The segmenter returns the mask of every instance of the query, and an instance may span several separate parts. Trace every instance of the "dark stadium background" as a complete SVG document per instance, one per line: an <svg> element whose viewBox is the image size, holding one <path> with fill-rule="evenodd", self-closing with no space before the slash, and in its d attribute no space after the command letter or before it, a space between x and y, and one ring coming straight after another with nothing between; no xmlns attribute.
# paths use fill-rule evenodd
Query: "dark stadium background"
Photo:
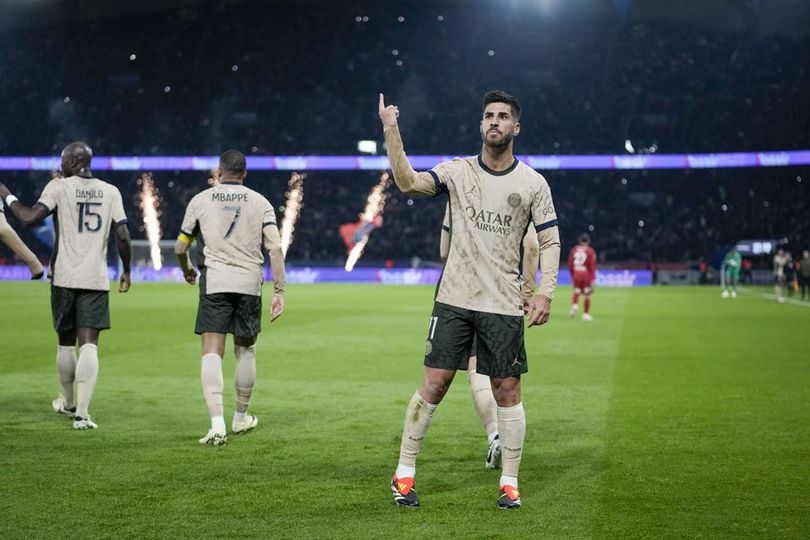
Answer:
<svg viewBox="0 0 810 540"><path fill-rule="evenodd" d="M478 150L479 99L484 91L497 87L513 93L523 104L523 131L515 143L518 154L624 153L628 139L637 151L665 153L810 149L810 3L794 1L728 1L646 2L627 0L531 0L423 2L189 1L131 1L0 2L0 97L5 105L0 151L1 155L55 155L70 140L87 140L99 155L212 155L233 147L254 155L356 154L359 139L381 140L375 97L381 91L402 110L401 124L406 148L410 154L475 154ZM741 238L777 238L797 254L810 245L808 168L787 167L759 169L624 171L543 171L554 191L565 251L582 231L590 231L603 263L640 266L673 263L686 267L702 259L718 262L727 248ZM346 250L337 232L339 224L355 220L378 173L312 171L307 178L304 206L288 261L342 265ZM410 200L395 192L387 205L384 227L375 233L363 257L367 262L393 259L399 264L437 260L442 201ZM206 174L161 171L154 176L160 190L164 238L174 238L187 200L205 186ZM1 177L24 201L33 202L49 177L41 172L7 172ZM251 172L247 183L267 195L276 206L282 205L288 172ZM138 223L136 172L98 173L121 187L132 223ZM23 229L22 236L44 259L49 251ZM142 239L145 233L134 226L133 237ZM11 255L0 246L0 258Z"/></svg>

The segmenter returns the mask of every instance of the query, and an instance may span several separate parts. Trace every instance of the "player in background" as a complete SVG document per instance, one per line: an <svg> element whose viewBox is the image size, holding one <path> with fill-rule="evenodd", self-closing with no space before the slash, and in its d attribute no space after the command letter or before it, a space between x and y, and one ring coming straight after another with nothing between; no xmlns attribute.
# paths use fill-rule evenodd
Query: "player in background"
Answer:
<svg viewBox="0 0 810 540"><path fill-rule="evenodd" d="M212 187L196 195L188 204L175 248L175 252L187 283L196 284L197 272L190 264L188 251L195 238L203 245L203 258L200 264L200 293L195 332L202 338L201 378L203 393L209 412L212 428L198 441L202 444L221 445L227 441L223 401L224 383L221 364L224 355L226 334L232 333L236 360L235 384L236 390L236 405L231 427L234 434L244 433L256 427L259 419L247 412L256 377L256 340L261 328L261 303L263 244L269 255L275 291L268 308L273 323L284 311L285 267L274 209L266 197L242 185L246 174L246 156L235 150L229 150L221 155L218 169L209 182Z"/></svg>
<svg viewBox="0 0 810 540"><path fill-rule="evenodd" d="M596 267L597 257L595 251L590 245L590 237L586 232L579 236L578 245L574 246L569 253L568 264L574 288L572 306L569 312L569 317L574 318L579 309L579 296L584 294L582 321L592 321L593 319L589 312L591 303L591 298L596 277Z"/></svg>
<svg viewBox="0 0 810 540"><path fill-rule="evenodd" d="M731 297L736 299L737 293L737 286L739 282L742 265L742 259L741 255L737 250L735 245L726 255L722 263L724 274L724 287L720 297L724 298Z"/></svg>
<svg viewBox="0 0 810 540"><path fill-rule="evenodd" d="M59 343L56 360L62 392L52 403L53 409L74 419L73 428L81 430L98 428L89 415L88 409L97 380L99 368L98 345L100 331L110 328L107 246L110 232L114 232L123 270L120 277L119 292L126 293L130 286L131 243L120 192L116 187L94 177L90 170L92 151L84 142L74 142L64 148L61 155L63 178L52 179L44 188L37 203L31 208L22 204L0 183L0 193L19 220L26 225L34 225L53 212L57 240L50 262L52 316ZM78 341L78 359L75 349Z"/></svg>
<svg viewBox="0 0 810 540"><path fill-rule="evenodd" d="M799 284L801 291L801 300L810 299L810 251L804 249L802 259L798 263L798 267L797 269Z"/></svg>
<svg viewBox="0 0 810 540"><path fill-rule="evenodd" d="M501 448L498 432L497 411L497 404L494 397L489 377L476 372L477 360L477 341L474 337L467 368L469 382L475 409L483 425L488 441L488 451L484 466L489 469L500 468ZM534 228L530 227L523 239L523 297L525 306L535 293L536 287L536 274L539 262L539 245ZM451 234L448 203L444 217L440 240L440 255L442 262L446 263L450 246Z"/></svg>
<svg viewBox="0 0 810 540"><path fill-rule="evenodd" d="M38 280L43 276L44 270L42 265L33 252L27 247L7 221L4 213L3 204L0 204L0 241L11 249L28 267L31 273L33 280Z"/></svg>
<svg viewBox="0 0 810 540"><path fill-rule="evenodd" d="M428 329L423 380L407 406L398 464L390 488L397 505L415 507L420 505L415 486L416 458L437 407L449 388L457 370L468 365L473 339L477 338L477 372L489 376L497 406L498 431L502 450L502 472L497 507L502 508L519 508L518 473L526 430L526 419L521 399L520 376L528 370L524 339L524 313L530 327L547 323L559 265L560 246L556 215L548 183L540 174L513 156L513 141L520 131L520 106L512 96L499 90L484 95L480 125L482 148L480 155L441 163L429 171L416 173L407 159L398 127L398 107L385 105L383 94L379 95L379 109L389 160L397 186L404 193L426 196L448 194L452 237ZM538 293L526 302L522 298L520 255L522 239L531 223L536 224L542 273Z"/></svg>
<svg viewBox="0 0 810 540"><path fill-rule="evenodd" d="M783 289L786 283L785 267L791 259L790 254L785 252L783 248L779 248L773 258L774 286L774 293L778 302L783 304L785 300L783 293Z"/></svg>

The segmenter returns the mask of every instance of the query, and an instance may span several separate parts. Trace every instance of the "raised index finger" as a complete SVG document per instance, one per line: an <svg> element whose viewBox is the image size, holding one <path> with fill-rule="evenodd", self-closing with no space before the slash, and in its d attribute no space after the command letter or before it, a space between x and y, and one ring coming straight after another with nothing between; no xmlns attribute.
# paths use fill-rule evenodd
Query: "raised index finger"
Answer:
<svg viewBox="0 0 810 540"><path fill-rule="evenodd" d="M379 95L379 110L382 111L385 109L384 98L383 94L381 92Z"/></svg>

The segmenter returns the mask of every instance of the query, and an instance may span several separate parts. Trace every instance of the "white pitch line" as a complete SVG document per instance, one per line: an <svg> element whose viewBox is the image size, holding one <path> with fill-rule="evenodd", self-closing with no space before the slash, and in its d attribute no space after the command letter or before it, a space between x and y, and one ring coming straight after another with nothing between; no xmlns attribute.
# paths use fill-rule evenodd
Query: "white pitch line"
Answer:
<svg viewBox="0 0 810 540"><path fill-rule="evenodd" d="M807 308L810 308L810 302L799 300L794 299L789 297L784 298L785 303L799 306ZM754 291L750 291L752 294L756 294L758 296L772 300L776 300L777 296L771 293L765 293L761 292L755 293ZM745 289L740 289L741 293L743 291L747 293L750 292Z"/></svg>

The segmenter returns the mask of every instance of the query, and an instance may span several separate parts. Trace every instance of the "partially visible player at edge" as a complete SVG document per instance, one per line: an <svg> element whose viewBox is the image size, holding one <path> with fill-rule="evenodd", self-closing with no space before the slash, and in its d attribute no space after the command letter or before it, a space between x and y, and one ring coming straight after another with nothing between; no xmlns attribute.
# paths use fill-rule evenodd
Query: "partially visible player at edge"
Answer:
<svg viewBox="0 0 810 540"><path fill-rule="evenodd" d="M591 298L596 278L596 268L597 258L595 250L590 245L591 239L587 233L583 233L578 240L578 245L574 246L569 253L568 264L574 289L571 308L569 312L569 318L575 317L579 307L579 296L584 294L582 321L589 321L594 320L590 314Z"/></svg>
<svg viewBox="0 0 810 540"><path fill-rule="evenodd" d="M777 252L773 258L774 290L774 294L778 303L785 303L785 298L783 292L784 288L786 285L786 267L791 260L791 255L782 248L778 248Z"/></svg>
<svg viewBox="0 0 810 540"><path fill-rule="evenodd" d="M221 445L227 441L223 401L224 382L221 365L225 347L226 334L231 333L234 337L236 404L231 427L234 434L244 433L256 427L259 419L247 412L256 377L256 339L261 330L263 263L262 244L269 253L275 292L269 305L271 322L276 320L284 311L285 265L274 209L265 196L242 185L246 174L246 156L235 150L229 150L222 154L212 187L196 195L188 204L175 248L175 252L187 282L194 286L198 274L190 264L188 252L196 237L203 246L203 258L200 264L200 294L195 330L202 342L201 379L203 392L211 421L211 429L198 441L202 444Z"/></svg>
<svg viewBox="0 0 810 540"><path fill-rule="evenodd" d="M89 416L88 409L97 380L99 367L98 344L100 331L110 327L107 251L109 233L114 231L123 270L120 277L119 292L128 292L130 285L131 242L119 188L94 177L90 170L92 151L84 142L74 142L64 148L61 155L63 178L52 179L45 187L37 203L31 208L22 204L0 183L0 193L19 220L26 225L37 224L53 212L56 240L50 266L52 315L59 342L56 360L62 392L52 403L53 409L74 419L73 428L81 430L98 428ZM79 348L78 360L75 349L77 340Z"/></svg>
<svg viewBox="0 0 810 540"><path fill-rule="evenodd" d="M560 244L556 217L549 187L544 178L513 156L513 138L520 133L520 106L513 97L501 91L492 91L484 95L480 128L483 143L481 155L442 163L429 171L416 173L406 157L398 127L398 107L385 105L383 94L379 96L379 114L382 122L389 160L397 186L403 193L431 196L447 193L449 198L451 239L446 264L439 284L428 331L423 382L407 406L398 465L390 488L398 505L414 507L420 505L415 488L416 458L437 406L447 392L457 370L467 365L473 339L477 338L477 372L489 376L497 406L498 431L502 449L502 472L497 506L501 508L518 508L521 504L518 488L518 472L525 435L526 422L520 394L520 375L527 371L523 317L525 309L530 327L547 323L559 266ZM524 303L521 291L520 245L530 223L536 224L542 273L539 292Z"/></svg>
<svg viewBox="0 0 810 540"><path fill-rule="evenodd" d="M731 297L736 299L737 293L737 286L739 282L740 273L742 266L742 259L741 255L737 250L735 245L725 256L722 264L724 271L724 287L720 297L724 298Z"/></svg>
<svg viewBox="0 0 810 540"><path fill-rule="evenodd" d="M477 373L477 341L474 337L467 368L469 381L474 407L483 425L488 441L488 450L485 462L485 468L492 469L500 467L501 447L498 433L497 410L497 404L493 394L489 376ZM535 293L536 287L536 273L539 263L539 248L537 236L534 228L530 226L522 241L523 249L523 297L526 304ZM449 252L451 235L450 222L450 209L448 204L445 213L442 226L440 241L440 258L446 263ZM462 366L458 369L466 369Z"/></svg>
<svg viewBox="0 0 810 540"><path fill-rule="evenodd" d="M0 241L7 246L28 266L33 280L38 280L43 276L44 272L43 266L36 256L25 244L17 234L15 230L8 224L4 213L3 204L0 202Z"/></svg>

